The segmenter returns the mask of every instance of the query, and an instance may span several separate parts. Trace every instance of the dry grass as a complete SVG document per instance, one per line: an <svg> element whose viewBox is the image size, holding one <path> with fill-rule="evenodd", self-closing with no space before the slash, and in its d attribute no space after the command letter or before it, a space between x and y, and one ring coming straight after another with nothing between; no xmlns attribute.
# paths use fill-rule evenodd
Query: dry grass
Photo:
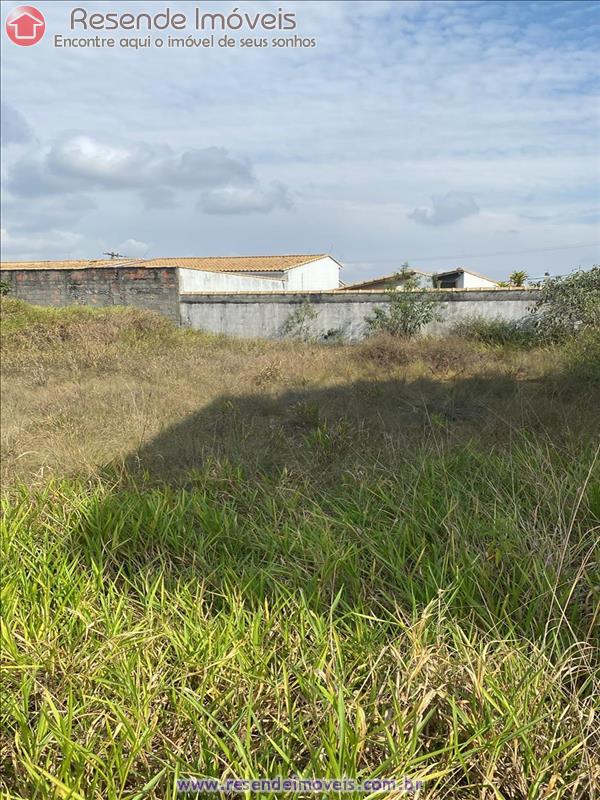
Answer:
<svg viewBox="0 0 600 800"><path fill-rule="evenodd" d="M328 423L370 442L370 449L386 460L433 435L439 444L474 439L496 444L521 429L552 430L558 439L588 431L598 422L598 414L589 408L591 395L572 391L560 374L566 356L559 350L502 351L455 339L402 342L383 336L357 346L326 346L289 342L237 341L176 329L160 317L134 310L32 309L13 300L3 301L2 477L5 482L20 480L43 482L50 476L89 474L148 450L159 435L163 449L190 451L187 458L170 459L168 467L199 466L189 460L215 454L263 467L302 463L304 435Z"/></svg>
<svg viewBox="0 0 600 800"><path fill-rule="evenodd" d="M597 360L576 344L552 349L493 348L456 339L401 343L384 337L353 346L229 340L175 329L158 317L134 310L36 309L11 300L3 302L2 465L5 490L2 517L3 679L0 709L0 790L6 798L112 800L177 798L177 779L193 776L225 778L287 776L422 779L427 800L599 800L600 477Z"/></svg>

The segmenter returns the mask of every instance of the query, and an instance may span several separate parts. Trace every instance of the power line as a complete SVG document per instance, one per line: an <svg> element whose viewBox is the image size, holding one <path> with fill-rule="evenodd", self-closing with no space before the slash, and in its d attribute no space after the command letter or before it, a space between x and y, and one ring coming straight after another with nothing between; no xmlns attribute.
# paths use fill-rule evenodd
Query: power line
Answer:
<svg viewBox="0 0 600 800"><path fill-rule="evenodd" d="M600 246L600 242L588 242L564 246L541 248L536 248L514 251L501 251L489 253L467 254L430 257L412 257L407 260L411 261L429 261L448 260L478 258L491 257L509 255L518 255L532 253L574 249L579 248ZM355 261L351 261L343 260L347 264L366 264L383 263L397 263L399 259L396 258L392 259L382 259Z"/></svg>

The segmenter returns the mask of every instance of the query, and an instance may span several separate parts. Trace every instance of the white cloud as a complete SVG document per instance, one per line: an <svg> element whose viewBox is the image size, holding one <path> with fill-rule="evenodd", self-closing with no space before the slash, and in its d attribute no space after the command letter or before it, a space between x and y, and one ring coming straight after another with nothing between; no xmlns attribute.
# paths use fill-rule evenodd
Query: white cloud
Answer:
<svg viewBox="0 0 600 800"><path fill-rule="evenodd" d="M116 251L123 255L133 257L143 257L147 255L151 247L151 244L131 238L130 238L116 245Z"/></svg>
<svg viewBox="0 0 600 800"><path fill-rule="evenodd" d="M184 191L201 192L199 206L208 213L239 214L258 212L266 213L276 208L291 208L288 190L278 181L266 186L260 184L248 160L233 157L222 147L194 148L175 150L168 146L123 143L113 144L88 136L74 136L59 141L42 152L29 151L7 169L6 187L13 196L27 198L87 191L125 191L138 190L146 208L162 209L174 206L176 193Z"/></svg>
<svg viewBox="0 0 600 800"><path fill-rule="evenodd" d="M468 217L479 213L479 208L471 194L465 192L451 191L444 195L432 196L430 208L418 208L409 213L409 217L418 223L435 226L452 224Z"/></svg>
<svg viewBox="0 0 600 800"><path fill-rule="evenodd" d="M33 132L22 113L7 103L2 102L0 109L0 137L2 145L17 144L23 144L32 140L33 136Z"/></svg>
<svg viewBox="0 0 600 800"><path fill-rule="evenodd" d="M8 189L15 194L27 195L62 192L93 188L110 190L167 188L186 189L207 189L227 184L246 185L256 181L251 166L243 160L230 156L224 148L214 147L174 151L168 146L154 146L143 143L112 143L89 136L74 136L59 141L40 153L34 151L22 156L8 171Z"/></svg>
<svg viewBox="0 0 600 800"><path fill-rule="evenodd" d="M51 258L68 258L77 257L84 240L82 235L74 232L58 230L49 230L39 234L17 235L11 234L7 228L2 228L0 234L2 257L5 260L37 259L44 260Z"/></svg>
<svg viewBox="0 0 600 800"><path fill-rule="evenodd" d="M209 214L232 214L267 213L276 208L289 209L293 206L292 201L286 188L278 182L274 182L266 187L255 186L242 188L234 187L226 187L205 193L200 199L199 208Z"/></svg>

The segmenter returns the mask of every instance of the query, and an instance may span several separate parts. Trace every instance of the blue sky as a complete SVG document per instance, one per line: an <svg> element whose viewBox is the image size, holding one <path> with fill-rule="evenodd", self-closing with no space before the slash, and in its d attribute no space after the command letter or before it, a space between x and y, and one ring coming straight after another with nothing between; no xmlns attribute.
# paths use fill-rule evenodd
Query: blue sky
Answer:
<svg viewBox="0 0 600 800"><path fill-rule="evenodd" d="M76 6L107 12L183 10L191 19L196 2L138 2L36 3L47 19L47 34L37 46L22 49L3 39L3 259L97 257L107 248L138 256L219 255L329 251L345 265L345 280L392 272L404 261L431 271L461 265L501 278L517 267L534 275L563 272L600 262L600 115L597 43L600 38L600 2L238 2L241 12L265 12L282 7L296 12L298 36L316 39L316 48L179 50L58 50L51 45L54 33L68 34L69 11ZM202 10L230 12L236 5L203 1ZM18 3L2 2L3 19Z"/></svg>

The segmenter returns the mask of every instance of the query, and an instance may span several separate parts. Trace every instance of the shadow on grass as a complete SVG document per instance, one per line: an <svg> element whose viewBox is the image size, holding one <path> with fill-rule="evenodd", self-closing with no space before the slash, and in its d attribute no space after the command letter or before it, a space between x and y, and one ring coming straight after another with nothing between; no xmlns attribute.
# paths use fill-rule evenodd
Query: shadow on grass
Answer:
<svg viewBox="0 0 600 800"><path fill-rule="evenodd" d="M267 389L253 394L224 396L169 428L131 453L124 462L128 475L144 473L147 479L178 484L185 483L191 470L202 470L210 461L226 461L242 467L248 476L286 469L310 474L324 480L349 470L375 467L392 469L428 449L433 452L466 442L485 449L510 446L517 435L551 439L556 447L600 429L600 414L593 399L593 390L558 376L541 381L522 380L517 376L493 375L447 381L423 378L415 380L360 381L349 385L281 391Z"/></svg>
<svg viewBox="0 0 600 800"><path fill-rule="evenodd" d="M286 392L269 396L226 396L165 431L127 458L126 469L111 491L92 492L74 530L75 542L87 562L135 584L155 575L173 586L202 584L215 608L236 596L251 604L301 595L312 608L324 611L338 597L340 611L351 609L377 614L396 610L411 617L442 597L453 616L501 631L539 636L549 616L564 611L573 630L588 635L594 600L592 569L580 569L585 553L589 563L590 533L600 518L600 492L593 458L600 416L585 391L556 381L538 383L497 376L444 382L434 380L362 382L349 386ZM566 559L560 555L566 536L569 544Z"/></svg>

